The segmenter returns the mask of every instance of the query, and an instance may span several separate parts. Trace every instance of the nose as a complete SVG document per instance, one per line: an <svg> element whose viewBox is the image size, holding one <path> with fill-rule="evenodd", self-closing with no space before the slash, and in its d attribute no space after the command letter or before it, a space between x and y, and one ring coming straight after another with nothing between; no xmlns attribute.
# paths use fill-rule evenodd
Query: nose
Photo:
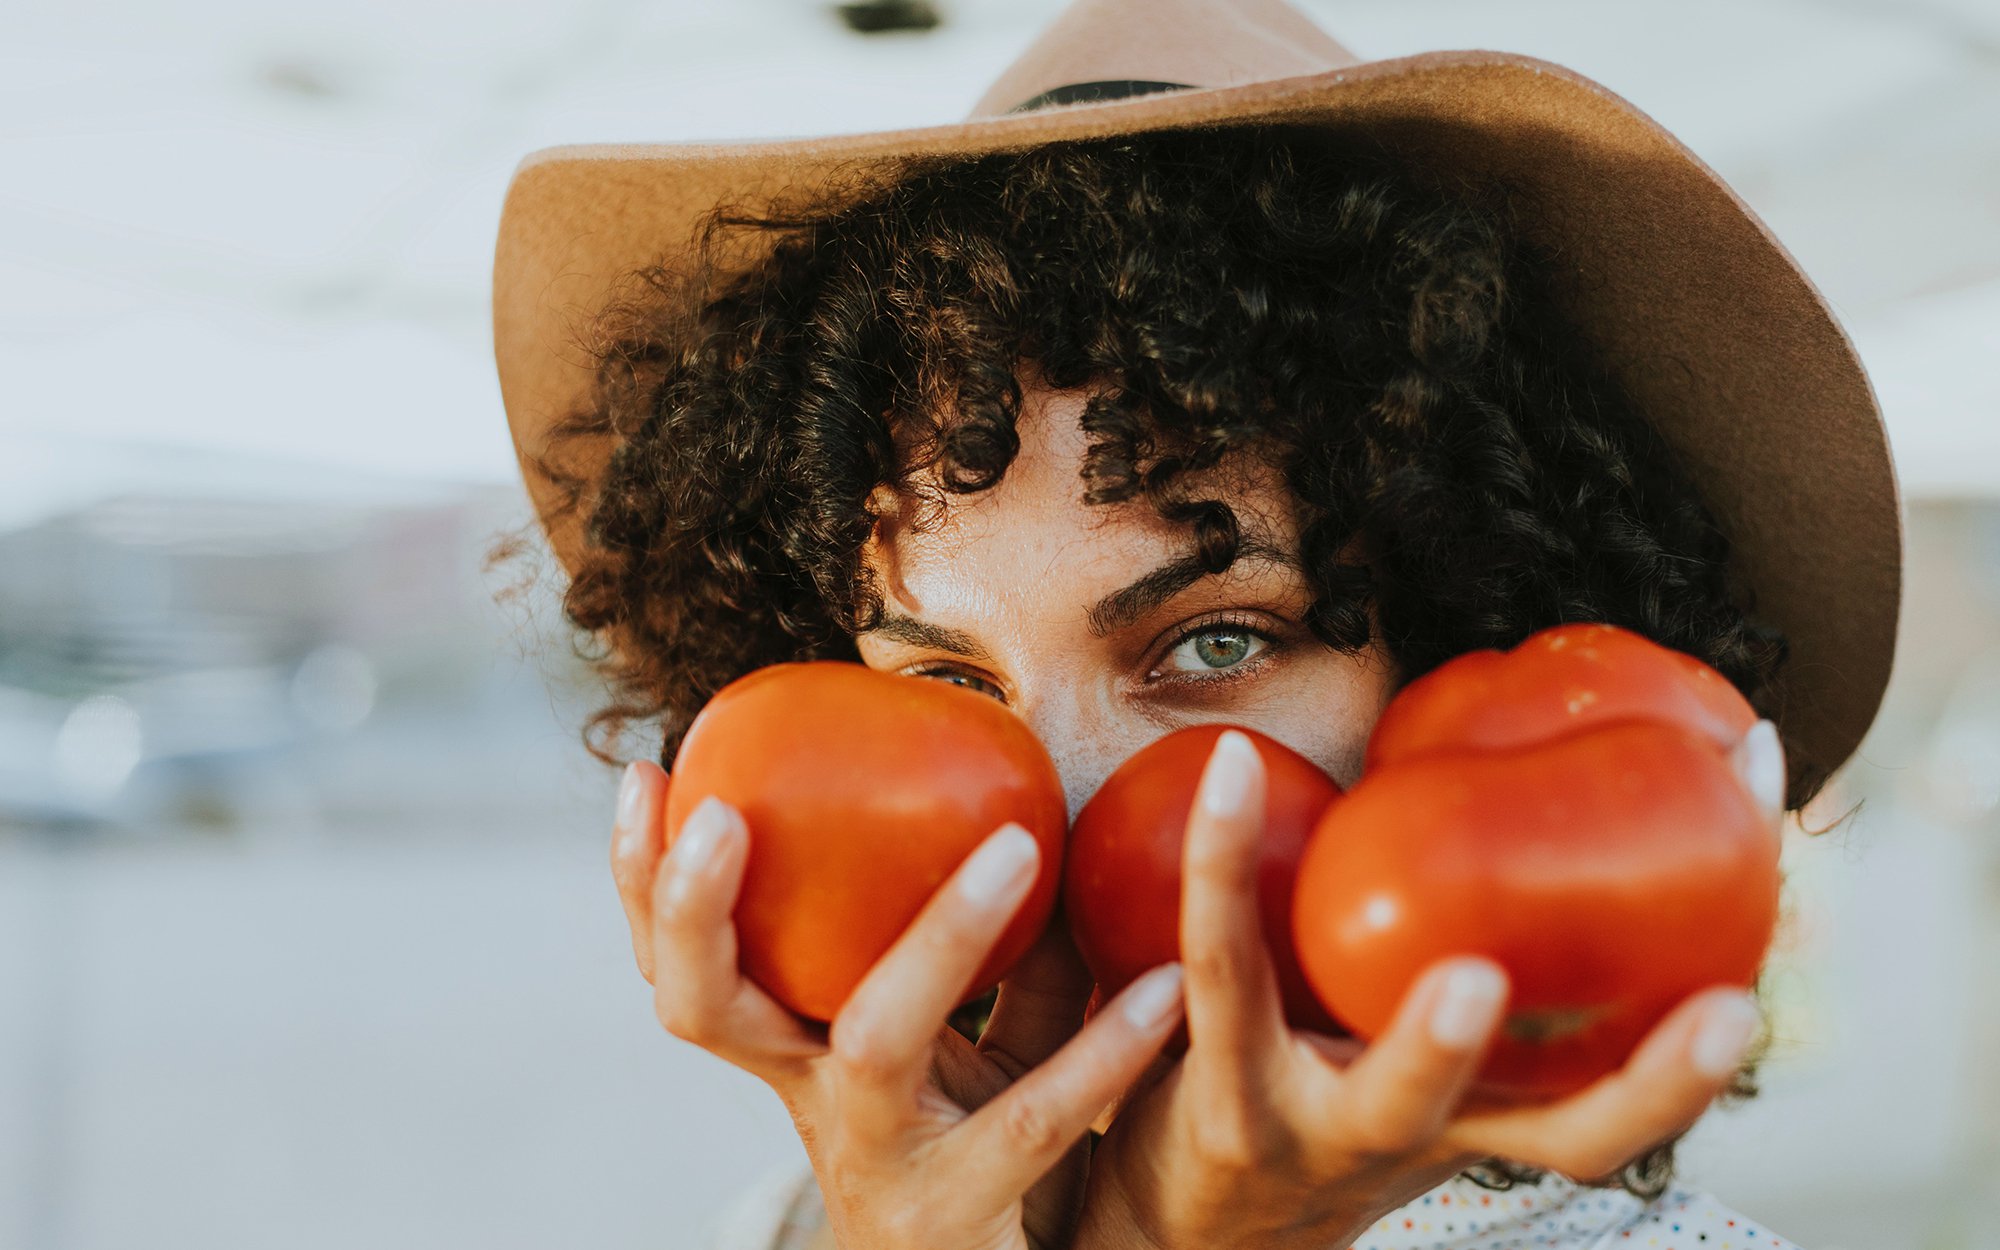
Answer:
<svg viewBox="0 0 2000 1250"><path fill-rule="evenodd" d="M1113 771L1136 751L1166 731L1128 712L1121 713L1110 699L1093 698L1080 682L1016 704L1017 710L1046 748L1062 781L1070 818L1074 817Z"/></svg>

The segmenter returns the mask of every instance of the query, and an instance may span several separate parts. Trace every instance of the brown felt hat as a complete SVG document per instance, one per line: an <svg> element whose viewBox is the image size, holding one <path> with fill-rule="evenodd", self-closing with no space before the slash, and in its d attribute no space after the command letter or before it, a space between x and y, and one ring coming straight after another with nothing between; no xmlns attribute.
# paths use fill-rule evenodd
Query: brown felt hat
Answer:
<svg viewBox="0 0 2000 1250"><path fill-rule="evenodd" d="M494 270L494 341L506 410L531 495L565 566L575 568L581 526L550 515L558 496L534 463L552 423L580 406L594 378L576 333L628 273L686 250L696 218L723 199L752 202L840 175L844 183L891 180L905 158L1017 150L1047 143L1173 128L1302 124L1367 135L1414 165L1469 175L1501 175L1522 195L1523 221L1565 261L1554 279L1567 316L1683 460L1730 538L1759 618L1784 630L1793 645L1778 688L1779 723L1792 757L1795 795L1848 759L1873 718L1889 674L1900 600L1901 509L1884 427L1864 368L1819 292L1763 224L1714 172L1647 115L1594 81L1557 65L1511 53L1451 50L1364 63L1282 0L1077 0L989 87L964 123L878 133L753 142L562 146L532 153L519 166L504 204ZM609 447L566 448L565 464L587 467Z"/></svg>

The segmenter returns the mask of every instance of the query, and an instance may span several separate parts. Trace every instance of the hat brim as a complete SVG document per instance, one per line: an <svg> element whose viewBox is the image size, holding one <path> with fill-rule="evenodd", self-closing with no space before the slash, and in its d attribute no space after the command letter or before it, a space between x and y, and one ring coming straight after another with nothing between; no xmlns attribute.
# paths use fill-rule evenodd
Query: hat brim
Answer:
<svg viewBox="0 0 2000 1250"><path fill-rule="evenodd" d="M1731 540L1742 582L1755 592L1755 616L1785 631L1792 648L1775 695L1798 795L1848 759L1873 719L1889 676L1900 607L1901 507L1885 430L1869 381L1849 340L1802 269L1732 190L1659 124L1603 86L1560 66L1511 53L1434 52L1289 79L1168 93L894 132L725 144L563 146L530 154L516 172L502 212L494 271L494 335L503 399L528 486L559 560L574 569L580 528L551 515L559 495L533 464L554 422L578 409L592 384L591 362L576 335L628 274L688 247L696 221L721 200L752 203L837 176L857 183L892 178L909 158L1010 151L1060 141L1192 126L1313 125L1357 133L1416 165L1505 179L1522 197L1525 224L1560 260L1553 279L1568 316L1682 461ZM569 448L570 463L586 465L610 449Z"/></svg>

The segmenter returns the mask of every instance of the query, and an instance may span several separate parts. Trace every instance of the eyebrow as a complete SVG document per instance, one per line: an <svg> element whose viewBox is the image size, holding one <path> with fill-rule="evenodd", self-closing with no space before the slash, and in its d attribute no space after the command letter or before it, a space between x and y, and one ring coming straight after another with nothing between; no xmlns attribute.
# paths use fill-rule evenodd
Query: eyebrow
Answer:
<svg viewBox="0 0 2000 1250"><path fill-rule="evenodd" d="M982 661L990 660L988 653L975 637L967 632L900 615L884 615L868 633L913 646L949 652Z"/></svg>
<svg viewBox="0 0 2000 1250"><path fill-rule="evenodd" d="M1227 570L1211 570L1198 553L1190 553L1157 568L1100 600L1087 615L1088 628L1094 637L1102 637L1137 620L1204 578ZM1253 536L1246 536L1240 541L1232 564L1246 560L1272 563L1303 572L1300 561L1285 549Z"/></svg>
<svg viewBox="0 0 2000 1250"><path fill-rule="evenodd" d="M1087 613L1087 625L1093 637L1102 637L1134 622L1204 578L1213 575L1198 554L1190 553L1152 570L1126 586L1103 597ZM904 644L961 655L979 661L991 660L988 652L973 634L904 615L886 614L867 633ZM1300 561L1283 548L1254 537L1245 537L1239 544L1234 562L1259 561L1303 571Z"/></svg>

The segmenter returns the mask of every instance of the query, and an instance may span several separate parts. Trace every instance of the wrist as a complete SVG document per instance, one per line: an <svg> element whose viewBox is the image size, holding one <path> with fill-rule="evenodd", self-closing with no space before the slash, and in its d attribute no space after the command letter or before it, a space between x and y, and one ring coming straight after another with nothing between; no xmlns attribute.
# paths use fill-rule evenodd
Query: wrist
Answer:
<svg viewBox="0 0 2000 1250"><path fill-rule="evenodd" d="M1384 1212L1327 1214L1278 1227L1193 1230L1163 1225L1156 1210L1150 1214L1107 1169L1093 1169L1084 1209L1071 1245L1072 1250L1348 1250Z"/></svg>
<svg viewBox="0 0 2000 1250"><path fill-rule="evenodd" d="M1162 1241L1157 1240L1141 1221L1128 1193L1107 1168L1092 1167L1087 1184L1085 1201L1071 1246L1073 1250L1168 1250Z"/></svg>
<svg viewBox="0 0 2000 1250"><path fill-rule="evenodd" d="M1380 1202L1363 1207L1347 1201L1281 1212L1276 1203L1267 1203L1259 1210L1239 1209L1240 1219L1205 1217L1186 1211L1190 1219L1155 1210L1114 1183L1093 1185L1071 1250L1352 1250L1383 1217L1398 1209L1397 1202Z"/></svg>

